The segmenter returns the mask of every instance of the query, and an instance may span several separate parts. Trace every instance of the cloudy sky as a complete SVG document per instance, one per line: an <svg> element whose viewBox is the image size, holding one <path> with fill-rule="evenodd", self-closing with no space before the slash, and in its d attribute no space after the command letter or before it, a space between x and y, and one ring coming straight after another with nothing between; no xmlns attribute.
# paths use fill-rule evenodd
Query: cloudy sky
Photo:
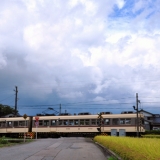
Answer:
<svg viewBox="0 0 160 160"><path fill-rule="evenodd" d="M21 114L27 113L28 114L40 113L44 111L51 113L51 111L46 111L49 106L58 111L61 103L62 107L62 112L76 113L81 112L87 112L96 113L102 111L110 111L114 113L119 113L122 111L131 110L136 101L136 93L138 93L140 102L139 107L154 113L160 113L160 21L160 1L158 0L62 0L6 0L0 2L0 103L12 106L14 107L15 95L14 88L18 86L18 109Z"/></svg>

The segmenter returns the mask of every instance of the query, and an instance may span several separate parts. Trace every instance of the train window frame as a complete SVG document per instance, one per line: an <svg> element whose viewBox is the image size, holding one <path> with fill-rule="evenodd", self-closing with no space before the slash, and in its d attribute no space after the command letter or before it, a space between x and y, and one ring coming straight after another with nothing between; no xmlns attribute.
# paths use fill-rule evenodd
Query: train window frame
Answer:
<svg viewBox="0 0 160 160"><path fill-rule="evenodd" d="M130 125L131 124L131 118L127 118L125 119L125 123L126 125ZM129 121L127 122L127 121ZM129 123L128 123L129 122Z"/></svg>
<svg viewBox="0 0 160 160"><path fill-rule="evenodd" d="M84 120L85 124L86 125L90 125L90 119L86 119Z"/></svg>
<svg viewBox="0 0 160 160"><path fill-rule="evenodd" d="M91 119L91 125L97 125L97 119Z"/></svg>
<svg viewBox="0 0 160 160"><path fill-rule="evenodd" d="M103 124L106 125L110 125L111 121L111 119L110 118L106 118L103 120Z"/></svg>
<svg viewBox="0 0 160 160"><path fill-rule="evenodd" d="M50 124L51 126L56 126L57 125L57 120L54 119L51 119L51 123ZM54 123L53 122L54 121ZM53 124L55 124L53 125Z"/></svg>
<svg viewBox="0 0 160 160"><path fill-rule="evenodd" d="M74 120L74 125L77 126L79 125L79 120L77 119ZM78 122L78 123L77 124L77 122Z"/></svg>
<svg viewBox="0 0 160 160"><path fill-rule="evenodd" d="M70 126L74 126L74 120L71 120L71 118L68 122L69 127Z"/></svg>
<svg viewBox="0 0 160 160"><path fill-rule="evenodd" d="M43 120L39 120L38 122L38 126L43 126ZM36 121L35 120L35 122L36 122Z"/></svg>
<svg viewBox="0 0 160 160"><path fill-rule="evenodd" d="M25 125L25 121L19 121L18 126L20 127L24 127ZM22 124L24 125L21 125Z"/></svg>
<svg viewBox="0 0 160 160"><path fill-rule="evenodd" d="M14 121L14 127L19 127L19 121ZM16 125L16 123L17 123L17 124Z"/></svg>
<svg viewBox="0 0 160 160"><path fill-rule="evenodd" d="M80 119L80 123L79 124L84 126L85 124L85 119Z"/></svg>
<svg viewBox="0 0 160 160"><path fill-rule="evenodd" d="M125 118L121 118L120 120L119 118L119 123L120 125L124 125L125 123Z"/></svg>
<svg viewBox="0 0 160 160"><path fill-rule="evenodd" d="M7 127L13 127L13 121L7 121Z"/></svg>
<svg viewBox="0 0 160 160"><path fill-rule="evenodd" d="M112 125L119 125L119 118L113 118L112 121ZM114 123L115 120L116 123Z"/></svg>
<svg viewBox="0 0 160 160"><path fill-rule="evenodd" d="M63 124L64 126L68 126L69 122L68 124L68 120L63 120Z"/></svg>
<svg viewBox="0 0 160 160"><path fill-rule="evenodd" d="M43 126L49 126L49 120L44 120L43 122Z"/></svg>
<svg viewBox="0 0 160 160"><path fill-rule="evenodd" d="M96 121L96 125L99 126L100 124L100 119L97 119Z"/></svg>
<svg viewBox="0 0 160 160"><path fill-rule="evenodd" d="M120 125L130 125L131 123L131 118L121 118L119 121Z"/></svg>
<svg viewBox="0 0 160 160"><path fill-rule="evenodd" d="M2 128L6 127L7 121L1 121L0 124L0 128Z"/></svg>
<svg viewBox="0 0 160 160"><path fill-rule="evenodd" d="M58 125L62 126L63 124L63 120L58 120Z"/></svg>

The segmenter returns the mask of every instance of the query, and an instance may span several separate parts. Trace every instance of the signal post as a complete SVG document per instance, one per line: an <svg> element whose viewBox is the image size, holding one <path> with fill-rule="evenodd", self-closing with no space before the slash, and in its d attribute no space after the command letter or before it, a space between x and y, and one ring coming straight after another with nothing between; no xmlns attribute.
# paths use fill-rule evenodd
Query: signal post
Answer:
<svg viewBox="0 0 160 160"><path fill-rule="evenodd" d="M36 140L37 138L37 128L39 124L39 117L37 115L35 118L36 123L35 121L36 129Z"/></svg>
<svg viewBox="0 0 160 160"><path fill-rule="evenodd" d="M101 131L103 119L102 113L99 113L97 119L98 117L99 123L99 125L100 127L96 129L100 132L101 135L102 129Z"/></svg>
<svg viewBox="0 0 160 160"><path fill-rule="evenodd" d="M24 141L25 143L26 134L25 136L26 128L26 120L28 116L26 115L28 114L24 114L23 117L25 120L24 133Z"/></svg>

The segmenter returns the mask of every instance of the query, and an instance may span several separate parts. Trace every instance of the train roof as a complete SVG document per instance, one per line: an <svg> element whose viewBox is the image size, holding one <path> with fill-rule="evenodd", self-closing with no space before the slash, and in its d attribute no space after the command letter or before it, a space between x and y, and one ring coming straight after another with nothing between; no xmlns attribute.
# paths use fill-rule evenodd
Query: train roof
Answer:
<svg viewBox="0 0 160 160"><path fill-rule="evenodd" d="M72 115L68 116L45 116L39 117L39 120L54 119L60 120L63 119L93 119L91 118L95 119L98 118L98 115ZM136 118L136 114L105 114L107 115L102 115L103 118ZM34 117L33 118L34 120Z"/></svg>
<svg viewBox="0 0 160 160"><path fill-rule="evenodd" d="M76 115L60 116L39 116L39 120L47 120L54 119L59 120L64 119L68 120L66 119L93 119L91 118L95 119L99 117L98 116L97 114L95 115ZM130 114L105 114L101 116L104 118L136 118L137 115L134 113ZM25 119L22 117L11 117L7 118L0 118L0 121L24 121ZM34 121L36 116L32 116L33 118ZM29 118L28 116L26 120L30 120L29 119ZM141 114L141 117L143 117L143 114Z"/></svg>

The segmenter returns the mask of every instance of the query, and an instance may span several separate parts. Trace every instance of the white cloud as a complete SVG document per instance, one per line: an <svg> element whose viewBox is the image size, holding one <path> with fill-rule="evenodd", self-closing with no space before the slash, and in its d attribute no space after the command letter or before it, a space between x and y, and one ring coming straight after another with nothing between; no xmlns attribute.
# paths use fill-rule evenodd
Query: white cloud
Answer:
<svg viewBox="0 0 160 160"><path fill-rule="evenodd" d="M149 1L145 2L141 1L135 1L133 7L127 6L129 3L123 0L119 1L92 1L88 0L66 1L58 1L42 0L36 1L14 1L11 6L6 2L4 3L0 2L1 9L0 14L0 73L4 78L0 80L1 84L12 85L18 84L21 87L27 88L24 97L29 97L37 102L41 102L46 103L49 98L51 103L53 97L59 102L67 101L92 100L104 100L107 93L111 99L118 97L132 95L137 92L142 92L147 95L151 89L153 95L158 94L157 85L153 83L149 85L145 81L144 77L156 77L160 71L158 67L160 58L159 54L160 32L160 27L157 20L159 16L158 9L159 2L157 0L151 8ZM114 5L118 5L118 10L114 10ZM27 83L33 84L28 88ZM138 83L137 81L143 81L143 84ZM24 103L30 100L25 100ZM33 88L34 83L36 84ZM142 12L137 11L142 10Z"/></svg>
<svg viewBox="0 0 160 160"><path fill-rule="evenodd" d="M4 56L0 53L0 69L4 69L2 68L6 66L6 61Z"/></svg>
<svg viewBox="0 0 160 160"><path fill-rule="evenodd" d="M125 6L125 1L123 0L117 0L117 5L119 9L123 8L124 4Z"/></svg>

